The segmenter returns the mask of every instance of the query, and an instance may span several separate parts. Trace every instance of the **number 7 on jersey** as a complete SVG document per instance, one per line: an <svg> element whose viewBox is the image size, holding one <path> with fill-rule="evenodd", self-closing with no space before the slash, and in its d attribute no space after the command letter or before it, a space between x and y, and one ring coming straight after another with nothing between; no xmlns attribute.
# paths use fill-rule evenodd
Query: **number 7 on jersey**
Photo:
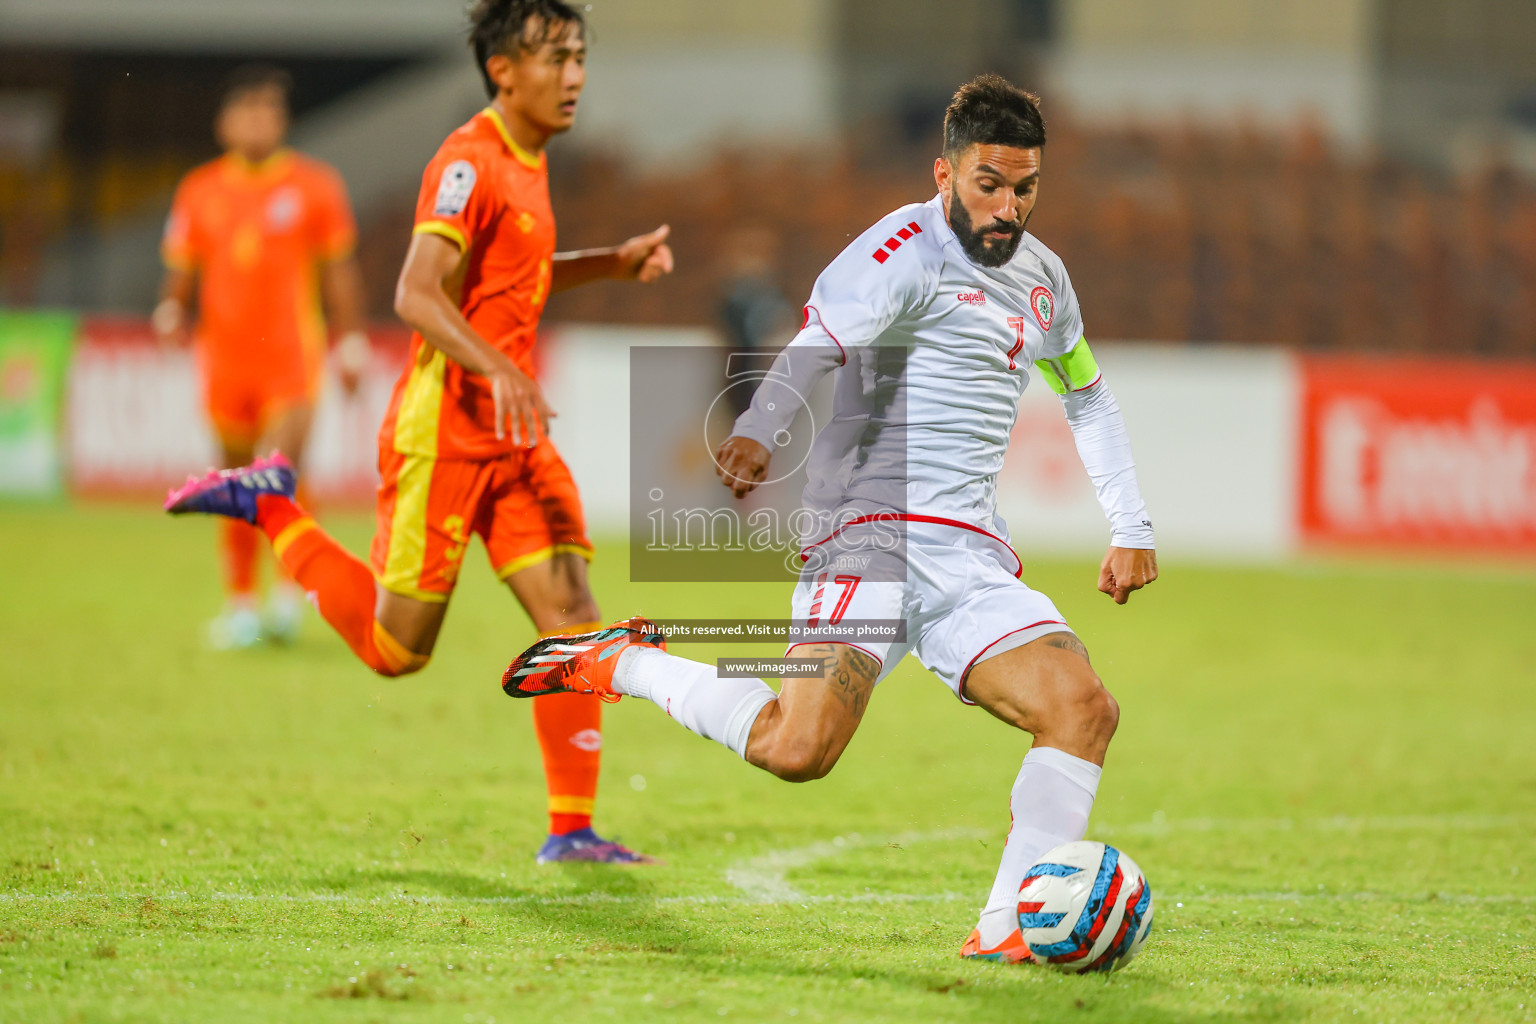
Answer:
<svg viewBox="0 0 1536 1024"><path fill-rule="evenodd" d="M1016 369L1016 357L1025 344L1025 330L1026 320L1022 317L1008 317L1007 324L1015 330L1015 340L1013 346L1008 350L1009 370Z"/></svg>

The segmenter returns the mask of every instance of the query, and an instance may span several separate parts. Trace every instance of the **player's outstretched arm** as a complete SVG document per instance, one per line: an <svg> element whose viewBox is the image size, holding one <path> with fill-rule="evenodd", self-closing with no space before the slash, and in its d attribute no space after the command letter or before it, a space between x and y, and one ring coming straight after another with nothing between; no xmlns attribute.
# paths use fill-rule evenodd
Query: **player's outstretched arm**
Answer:
<svg viewBox="0 0 1536 1024"><path fill-rule="evenodd" d="M652 232L631 238L616 246L555 254L552 269L551 292L558 292L582 284L601 279L631 279L650 284L674 269L673 255L666 241L670 233L670 225L663 224Z"/></svg>
<svg viewBox="0 0 1536 1024"><path fill-rule="evenodd" d="M1128 434L1118 403L1093 362L1085 341L1080 340L1068 359L1040 367L1052 389L1058 391L1081 458L1112 529L1111 544L1099 571L1098 589L1123 606L1131 593L1153 582L1158 577L1152 526L1139 490Z"/></svg>
<svg viewBox="0 0 1536 1024"><path fill-rule="evenodd" d="M496 438L503 439L509 430L515 443L532 446L548 427L548 420L553 415L536 382L517 368L508 357L480 338L445 291L445 284L457 269L462 254L454 242L433 233L418 233L413 236L396 289L395 311L406 323L421 333L427 342L471 372L485 376L491 384L494 403Z"/></svg>

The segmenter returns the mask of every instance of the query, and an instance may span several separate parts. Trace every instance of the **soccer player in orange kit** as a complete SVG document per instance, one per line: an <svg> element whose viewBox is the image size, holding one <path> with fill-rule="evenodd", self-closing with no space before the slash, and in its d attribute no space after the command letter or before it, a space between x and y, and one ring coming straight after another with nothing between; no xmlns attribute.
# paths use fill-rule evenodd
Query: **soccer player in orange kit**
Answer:
<svg viewBox="0 0 1536 1024"><path fill-rule="evenodd" d="M351 389L367 360L361 280L353 253L356 231L344 184L332 167L283 147L288 121L289 76L282 69L250 64L230 74L214 128L225 155L190 172L178 187L162 243L167 271L152 322L164 344L182 343L195 289L197 302L196 347L207 411L220 444L223 467L249 463L255 451L275 448L300 463L311 422L327 348L321 298L341 338L338 346L344 385ZM286 641L296 631L303 608L301 596L290 582L275 586L263 622L255 602L259 535L248 523L228 520L221 536L227 607L212 624L211 639L217 647L247 647L266 637Z"/></svg>
<svg viewBox="0 0 1536 1024"><path fill-rule="evenodd" d="M610 248L557 254L544 147L550 138L570 128L585 78L585 29L582 15L560 0L479 0L471 12L471 42L492 103L447 138L423 175L412 242L397 286L396 311L417 330L380 434L381 483L370 569L328 537L293 499L294 472L281 455L190 482L167 498L167 511L213 513L252 522L271 538L275 552L358 656L378 673L391 676L419 671L430 657L471 533L483 537L492 565L543 635L593 628L601 617L586 576L592 551L574 481L546 434L550 411L533 376L532 354L540 314L551 292L605 277L652 282L673 268L666 226ZM632 863L648 859L599 836L590 828L602 741L600 698L574 694L534 705L549 791L550 833L537 859Z"/></svg>

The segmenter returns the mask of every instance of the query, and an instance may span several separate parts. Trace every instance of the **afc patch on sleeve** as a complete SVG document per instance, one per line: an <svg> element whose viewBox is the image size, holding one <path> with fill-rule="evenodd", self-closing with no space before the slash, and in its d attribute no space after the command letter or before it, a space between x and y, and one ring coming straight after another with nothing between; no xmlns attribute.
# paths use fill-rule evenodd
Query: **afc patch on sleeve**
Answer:
<svg viewBox="0 0 1536 1024"><path fill-rule="evenodd" d="M442 217L458 216L464 209L476 183L476 172L474 167L469 161L459 160L448 165L443 171L434 206L434 215Z"/></svg>

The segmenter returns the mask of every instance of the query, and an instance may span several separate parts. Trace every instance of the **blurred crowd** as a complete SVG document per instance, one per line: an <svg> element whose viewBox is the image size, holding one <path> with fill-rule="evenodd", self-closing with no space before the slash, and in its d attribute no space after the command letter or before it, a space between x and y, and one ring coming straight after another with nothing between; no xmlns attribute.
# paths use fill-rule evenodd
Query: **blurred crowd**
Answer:
<svg viewBox="0 0 1536 1024"><path fill-rule="evenodd" d="M1494 163L1460 180L1378 158L1345 156L1306 124L1286 133L1192 127L1075 130L1068 119L1056 119L1047 149L1041 200L1029 228L1067 262L1092 336L1106 339L1280 343L1320 350L1462 353L1536 357L1536 184ZM884 212L932 196L932 151L853 146L838 152L723 153L683 173L640 175L613 160L554 158L553 187L562 248L603 244L669 221L678 258L677 272L659 287L637 291L608 285L554 297L549 319L717 325L747 238L758 260L768 251L781 293L798 305L825 262ZM386 308L409 220L408 202L368 227L364 254L376 308Z"/></svg>
<svg viewBox="0 0 1536 1024"><path fill-rule="evenodd" d="M1285 343L1310 349L1472 353L1536 357L1536 183L1489 160L1479 172L1455 177L1374 157L1341 153L1305 124L1287 132L1187 126L1078 129L1060 112L1052 121L1041 200L1030 229L1066 259L1092 335L1098 338ZM653 289L601 285L553 298L547 319L721 326L747 261L758 284L774 284L791 306L799 306L820 268L856 234L889 209L932 195L932 149L856 141L839 150L721 152L678 172L639 171L616 159L579 155L563 144L552 149L552 185L562 248L605 244L670 222L678 272ZM26 305L42 252L69 226L57 222L59 181L40 190L18 174L0 174L0 267L5 301ZM408 240L414 192L363 209L360 255L374 316L389 318L393 285Z"/></svg>
<svg viewBox="0 0 1536 1024"><path fill-rule="evenodd" d="M1303 127L1287 135L1200 131L1058 132L1048 147L1047 175L1035 232L1062 255L1071 271L1093 335L1106 338L1278 342L1314 349L1471 353L1536 356L1536 185L1494 165L1462 180L1450 180L1378 159L1348 159L1330 149L1319 132Z"/></svg>

